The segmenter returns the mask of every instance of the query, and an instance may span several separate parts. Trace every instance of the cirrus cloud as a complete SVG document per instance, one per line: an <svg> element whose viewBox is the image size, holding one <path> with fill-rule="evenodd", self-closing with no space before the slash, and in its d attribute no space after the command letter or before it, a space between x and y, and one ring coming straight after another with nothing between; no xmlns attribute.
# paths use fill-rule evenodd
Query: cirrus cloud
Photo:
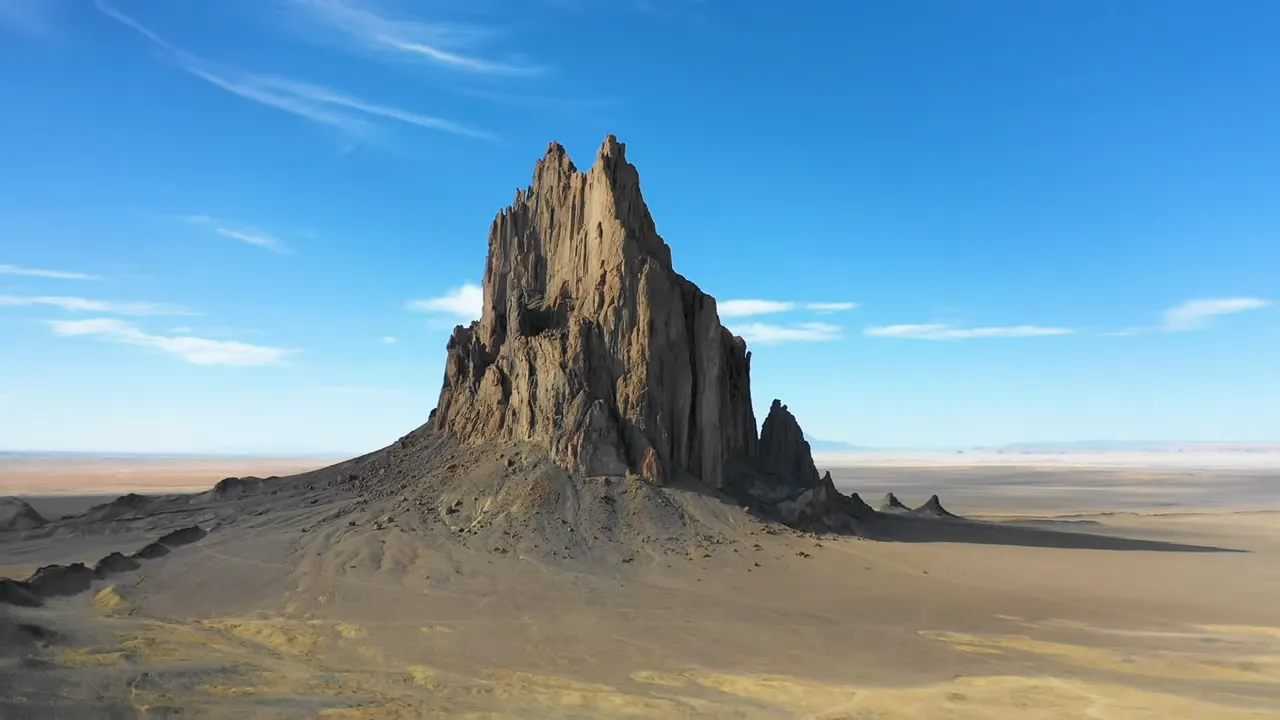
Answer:
<svg viewBox="0 0 1280 720"><path fill-rule="evenodd" d="M70 321L49 321L48 326L54 334L64 337L86 337L140 347L169 354L194 365L242 367L274 365L280 364L296 350L188 336L166 336L147 333L131 323L114 318L96 318Z"/></svg>
<svg viewBox="0 0 1280 720"><path fill-rule="evenodd" d="M292 0L302 18L317 26L342 33L359 48L426 61L451 70L484 75L529 76L543 74L544 68L524 62L495 60L482 57L463 48L475 45L495 33L490 29L476 26L391 17L380 13L375 5L367 0Z"/></svg>
<svg viewBox="0 0 1280 720"><path fill-rule="evenodd" d="M324 125L336 128L358 138L368 137L377 127L370 119L383 119L479 139L494 140L495 135L447 119L422 114L387 105L369 102L332 89L279 76L243 72L217 64L177 47L130 16L118 10L104 0L94 0L95 6L102 14L146 39L166 62L231 94Z"/></svg>
<svg viewBox="0 0 1280 720"><path fill-rule="evenodd" d="M821 314L827 314L851 310L857 308L859 304L852 302L814 302L802 303L791 301L781 301L758 299L731 299L716 303L720 317L743 317L790 312L798 309L802 309Z"/></svg>
<svg viewBox="0 0 1280 720"><path fill-rule="evenodd" d="M9 264L0 264L0 275L22 276L52 279L75 280L101 280L99 276L78 272L23 267Z"/></svg>
<svg viewBox="0 0 1280 720"><path fill-rule="evenodd" d="M722 317L742 317L787 312L796 309L796 303L784 301L774 301L758 299L733 299L717 303L718 314Z"/></svg>
<svg viewBox="0 0 1280 720"><path fill-rule="evenodd" d="M730 326L728 329L748 342L768 345L791 342L821 342L837 340L842 337L842 330L840 326L827 323L815 322L800 323L789 325L781 325L755 322Z"/></svg>
<svg viewBox="0 0 1280 720"><path fill-rule="evenodd" d="M1232 298L1198 299L1186 301L1163 312L1163 329L1176 332L1204 328L1214 317L1265 308L1272 303L1268 300L1252 297L1236 297Z"/></svg>
<svg viewBox="0 0 1280 720"><path fill-rule="evenodd" d="M79 297L59 296L23 296L1 295L0 306L18 307L23 306L48 306L57 307L69 312L89 312L136 316L179 315L192 315L197 314L178 306L169 304L138 301L103 301Z"/></svg>
<svg viewBox="0 0 1280 720"><path fill-rule="evenodd" d="M1073 328L1026 325L977 327L967 328L954 326L947 324L933 323L929 324L902 324L883 326L872 326L864 329L863 334L874 337L890 337L925 340L950 340L996 338L1020 338L1068 335L1075 332Z"/></svg>

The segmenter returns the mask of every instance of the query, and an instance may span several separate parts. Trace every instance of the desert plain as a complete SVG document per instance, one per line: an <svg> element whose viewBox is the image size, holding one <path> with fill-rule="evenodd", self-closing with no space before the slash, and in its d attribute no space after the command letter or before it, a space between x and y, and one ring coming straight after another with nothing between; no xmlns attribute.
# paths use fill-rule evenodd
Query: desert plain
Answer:
<svg viewBox="0 0 1280 720"><path fill-rule="evenodd" d="M0 604L0 717L287 717L360 718L472 717L947 718L1264 718L1280 716L1280 465L1255 454L1109 455L859 454L816 458L842 491L859 493L875 506L888 491L914 507L936 492L962 520L941 537L904 535L890 541L796 531L704 493L616 480L562 494L560 509L523 534L506 502L499 523L484 519L489 476L542 478L537 455L512 445L500 467L480 467L432 506L398 493L344 492L353 464L283 479L272 493L254 493L224 482L218 499L209 490L222 477L286 475L330 464L325 459L6 459L0 469L5 494L20 494L49 522L43 527L0 531L0 576L19 580L44 565L94 564L115 551L127 557L174 530L198 525L201 535L30 605ZM597 528L586 505L599 502L620 514ZM158 499L111 504L106 501L132 491ZM992 526L1018 528L1009 536L984 532Z"/></svg>

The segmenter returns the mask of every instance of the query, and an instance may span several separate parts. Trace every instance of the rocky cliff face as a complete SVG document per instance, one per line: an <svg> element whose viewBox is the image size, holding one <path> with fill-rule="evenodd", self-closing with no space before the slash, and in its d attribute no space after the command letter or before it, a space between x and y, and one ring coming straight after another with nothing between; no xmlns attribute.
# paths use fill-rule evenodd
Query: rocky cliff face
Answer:
<svg viewBox="0 0 1280 720"><path fill-rule="evenodd" d="M720 325L715 300L673 270L670 249L658 234L641 194L637 171L625 158L625 146L609 135L586 173L577 170L561 145L553 143L535 167L533 182L492 223L485 274L483 316L477 323L456 329L449 343L444 385L432 423L435 429L453 433L465 441L518 440L544 444L557 464L580 475L620 475L632 470L658 483L677 473L688 473L715 487L724 487L726 461L757 456L757 438L749 385L750 354L744 342Z"/></svg>

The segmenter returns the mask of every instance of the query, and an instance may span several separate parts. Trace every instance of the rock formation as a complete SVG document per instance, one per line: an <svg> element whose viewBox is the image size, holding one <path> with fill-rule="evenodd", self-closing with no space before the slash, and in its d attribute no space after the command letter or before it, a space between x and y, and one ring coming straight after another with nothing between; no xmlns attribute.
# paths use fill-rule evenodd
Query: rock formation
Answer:
<svg viewBox="0 0 1280 720"><path fill-rule="evenodd" d="M928 517L941 518L957 518L960 517L950 512L943 507L938 496L934 494L921 506L911 511L912 514Z"/></svg>
<svg viewBox="0 0 1280 720"><path fill-rule="evenodd" d="M46 524L46 520L33 508L23 500L13 497L0 498L0 531L7 530L24 530L40 527Z"/></svg>
<svg viewBox="0 0 1280 720"><path fill-rule="evenodd" d="M759 444L759 456L761 464L767 469L801 487L816 487L819 483L818 472L812 458L810 448L794 415L780 401L775 399L762 426Z"/></svg>
<svg viewBox="0 0 1280 720"><path fill-rule="evenodd" d="M840 497L829 480L821 482L800 426L785 406L775 400L758 438L750 391L750 355L743 340L721 326L715 300L673 269L671 250L657 232L641 193L637 171L625 158L625 146L608 135L587 172L578 171L560 144L552 143L534 170L533 182L492 222L484 279L482 317L468 327L456 327L449 341L444 382L430 428L469 443L520 441L542 446L558 466L579 476L639 475L658 485L683 475L737 495L765 485L771 507L786 499L792 519L821 515Z"/></svg>
<svg viewBox="0 0 1280 720"><path fill-rule="evenodd" d="M524 440L545 445L558 465L581 475L620 475L632 470L656 482L683 471L721 488L727 458L754 455L756 432L749 387L750 356L744 342L721 326L714 300L673 270L670 249L658 234L641 195L636 169L625 159L625 146L609 135L586 174L578 171L561 145L553 143L535 167L533 184L492 222L484 281L484 309L479 322L456 329L449 343L445 381L432 425L469 441Z"/></svg>
<svg viewBox="0 0 1280 720"><path fill-rule="evenodd" d="M905 512L909 512L911 509L901 502L894 493L890 492L885 497L879 509L882 512L898 513Z"/></svg>

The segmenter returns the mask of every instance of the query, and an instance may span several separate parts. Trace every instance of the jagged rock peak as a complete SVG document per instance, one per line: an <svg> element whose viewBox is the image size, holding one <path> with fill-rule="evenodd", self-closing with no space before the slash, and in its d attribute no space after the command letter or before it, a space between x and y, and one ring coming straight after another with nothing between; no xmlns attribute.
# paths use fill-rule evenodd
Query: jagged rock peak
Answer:
<svg viewBox="0 0 1280 720"><path fill-rule="evenodd" d="M720 325L715 300L673 270L670 249L658 233L641 194L638 172L625 158L625 146L611 135L604 140L589 171L579 172L562 146L553 142L535 166L533 181L492 223L483 286L483 317L468 328L458 327L449 341L445 380L431 426L468 442L519 440L544 445L558 465L582 475L618 475L634 471L658 482L675 473L687 473L722 487L726 459L755 456L757 438L749 385L750 356L744 343Z"/></svg>
<svg viewBox="0 0 1280 720"><path fill-rule="evenodd" d="M847 497L846 506L849 512L856 517L863 518L874 515L874 510L855 492Z"/></svg>
<svg viewBox="0 0 1280 720"><path fill-rule="evenodd" d="M762 427L759 444L759 461L768 469L794 484L803 487L816 487L819 482L819 475L812 458L810 447L796 418L780 400L774 399Z"/></svg>
<svg viewBox="0 0 1280 720"><path fill-rule="evenodd" d="M898 499L894 493L891 492L886 494L880 508L883 511L900 511L909 510L909 508Z"/></svg>
<svg viewBox="0 0 1280 720"><path fill-rule="evenodd" d="M938 495L934 494L922 505L913 511L916 514L925 515L933 517L958 517L944 508L941 503Z"/></svg>

